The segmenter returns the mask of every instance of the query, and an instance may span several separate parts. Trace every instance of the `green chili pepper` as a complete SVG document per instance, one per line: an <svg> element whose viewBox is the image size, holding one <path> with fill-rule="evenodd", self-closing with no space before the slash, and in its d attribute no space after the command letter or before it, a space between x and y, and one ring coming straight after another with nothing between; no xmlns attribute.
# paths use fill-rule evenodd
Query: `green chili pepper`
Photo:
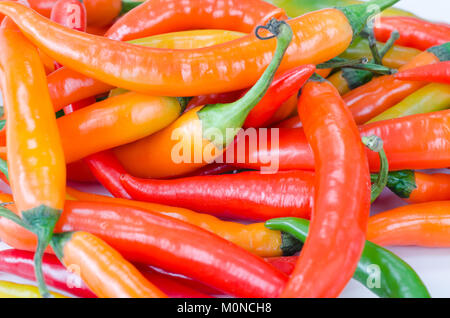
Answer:
<svg viewBox="0 0 450 318"><path fill-rule="evenodd" d="M450 107L450 85L437 83L432 83L418 90L406 98L396 105L387 110L370 120L368 123L401 117L418 114L434 112L444 110Z"/></svg>
<svg viewBox="0 0 450 318"><path fill-rule="evenodd" d="M417 274L407 263L391 252L367 240L362 255L355 272L353 278L369 288L372 292L380 297L391 298L430 298L430 294L420 278ZM309 228L309 221L297 218L279 218L270 220L265 223L266 227L273 230L279 230L290 234L303 242L306 240Z"/></svg>

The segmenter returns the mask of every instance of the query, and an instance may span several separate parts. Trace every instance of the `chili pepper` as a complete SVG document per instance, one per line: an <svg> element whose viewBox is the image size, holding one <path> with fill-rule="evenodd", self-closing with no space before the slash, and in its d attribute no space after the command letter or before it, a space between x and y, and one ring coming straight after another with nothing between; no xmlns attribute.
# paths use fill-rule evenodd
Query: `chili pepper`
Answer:
<svg viewBox="0 0 450 318"><path fill-rule="evenodd" d="M61 213L64 204L65 192L65 162L52 105L47 89L45 73L37 51L19 31L10 19L5 18L0 29L0 64L2 68L2 89L4 101L7 111L7 148L11 187L20 215L23 220L38 237L38 244L35 259L35 270L40 291L43 296L49 296L43 277L41 269L41 260L44 249L50 241L54 227Z"/></svg>
<svg viewBox="0 0 450 318"><path fill-rule="evenodd" d="M40 294L38 288L34 286L27 285L14 283L12 282L0 281L0 298L40 298ZM51 292L52 296L56 298L67 298L67 297L57 293Z"/></svg>
<svg viewBox="0 0 450 318"><path fill-rule="evenodd" d="M426 85L426 83L420 82L402 81L396 80L394 76L384 76L374 79L370 82L344 95L344 99L353 114L355 121L359 124L364 123L391 107L395 105L405 98L419 89ZM441 61L445 61L450 59L450 42L440 46L434 47L420 54L399 70L400 71L424 65L432 64Z"/></svg>
<svg viewBox="0 0 450 318"><path fill-rule="evenodd" d="M123 198L127 199L131 199L131 197L122 185L119 178L122 174L126 174L125 170L118 160L116 158L111 151L108 150L91 155L84 159L84 161L88 166L91 172L100 183L115 197Z"/></svg>
<svg viewBox="0 0 450 318"><path fill-rule="evenodd" d="M269 127L271 127L275 124L280 122L292 116L297 116L297 105L298 99L297 94L294 94L280 106L270 119L265 125Z"/></svg>
<svg viewBox="0 0 450 318"><path fill-rule="evenodd" d="M421 53L421 51L416 49L402 46L398 45L394 45L390 50L388 50L382 60L382 64L388 67L392 68L397 69L408 63L410 61L415 57ZM368 40L362 37L356 37L355 39L345 52L339 56L346 59L358 59L364 57L370 57L371 55L369 48ZM378 41L377 45L380 50L384 44L379 42Z"/></svg>
<svg viewBox="0 0 450 318"><path fill-rule="evenodd" d="M174 176L186 174L195 170L205 165L223 152L225 147L231 142L251 110L259 103L267 91L280 64L286 50L292 38L292 30L286 22L273 19L265 27L277 38L277 46L271 62L257 83L242 97L236 102L225 104L213 104L194 108L184 114L168 127L155 134L130 144L116 148L115 153L125 170L136 176L145 177ZM146 162L145 166L136 165L136 169L128 165L129 160L136 161L138 157L141 162ZM154 172L154 167L159 167L156 175L147 173L147 171ZM259 28L257 28L255 33L258 37ZM159 156L153 156L156 150ZM179 155L182 150L184 158ZM185 151L189 151L188 155L184 155Z"/></svg>
<svg viewBox="0 0 450 318"><path fill-rule="evenodd" d="M381 17L379 21L375 24L375 34L377 39L384 42L388 38L390 33L394 30L399 30L400 36L398 43L400 45L416 48L420 50L426 50L433 46L445 44L446 42L450 42L450 26L446 26L430 22L414 17Z"/></svg>
<svg viewBox="0 0 450 318"><path fill-rule="evenodd" d="M279 128L301 128L302 126L302 124L300 118L297 116L293 116L279 123L274 127Z"/></svg>
<svg viewBox="0 0 450 318"><path fill-rule="evenodd" d="M252 109L245 120L244 127L264 127L271 118L281 106L285 102L299 90L307 80L315 71L315 65L304 65L287 71L275 76L271 84L266 93L259 103ZM201 106L213 103L221 103L234 102L246 93L241 91L240 94L236 92L227 93L231 96L224 94L203 95L193 98L189 103L189 108L191 109L197 106Z"/></svg>
<svg viewBox="0 0 450 318"><path fill-rule="evenodd" d="M89 97L73 103L64 107L63 110L65 114L68 114L80 109L84 108L95 103L96 101L95 97Z"/></svg>
<svg viewBox="0 0 450 318"><path fill-rule="evenodd" d="M22 5L11 2L0 2L0 12L11 17L34 44L63 65L111 85L149 94L191 96L242 89L256 82L265 67L269 64L270 52L274 52L275 40L259 41L254 33L223 45L188 51L164 50L138 46L88 34L82 34L51 23L43 17ZM359 33L367 18L373 14L375 9L385 9L399 0L372 0L371 2L339 9L323 10L300 17L288 21L296 35L280 71L304 64L316 64L330 59L343 52L350 43L354 33ZM224 62L228 65L240 65L239 69L222 66ZM208 69L207 73L203 73L203 69Z"/></svg>
<svg viewBox="0 0 450 318"><path fill-rule="evenodd" d="M71 267L78 266L80 276L90 289L100 298L163 298L167 297L165 294L147 280L133 265L126 260L115 250L106 243L97 237L89 233L79 231L77 232L67 232L53 235L51 244L57 256L66 267Z"/></svg>
<svg viewBox="0 0 450 318"><path fill-rule="evenodd" d="M49 90L56 111L64 106L85 98L106 92L114 88L114 87L99 81L94 80L68 68L63 68L56 71L48 76ZM235 38L241 37L243 34L235 32L220 30L196 30L194 31L178 32L167 34L158 35L141 39L137 39L129 42L140 45L148 45L149 47L175 49L200 48L204 46L210 46L230 40L235 36ZM207 36L204 34L210 31Z"/></svg>
<svg viewBox="0 0 450 318"><path fill-rule="evenodd" d="M65 210L55 232L66 231L84 231L94 234L117 250L127 259L131 261L152 265L170 272L181 274L192 278L218 289L228 294L240 297L275 297L280 293L287 280L286 276L260 258L246 251L238 246L196 226L181 221L174 218L144 210L118 204L74 201L66 201ZM34 250L35 236L8 220L0 219L2 240L12 247L27 250ZM82 278L90 289L99 296L98 292L93 286L89 285L88 279ZM81 253L78 260L88 260L87 255L83 258ZM6 216L5 209L1 209L2 216ZM72 263L66 260L65 264ZM82 267L81 274L85 271Z"/></svg>
<svg viewBox="0 0 450 318"><path fill-rule="evenodd" d="M264 24L271 18L286 18L284 11L262 0L189 0L181 2L176 0L150 0L145 2L120 18L108 31L105 36L112 39L122 41L135 39L153 35L185 30L204 29L224 29L246 33L250 33L258 23Z"/></svg>
<svg viewBox="0 0 450 318"><path fill-rule="evenodd" d="M86 15L86 9L82 1L76 0L58 0L54 5L51 12L50 19L55 22L68 28L84 32L86 31L87 20ZM55 70L63 66L55 61Z"/></svg>
<svg viewBox="0 0 450 318"><path fill-rule="evenodd" d="M238 245L252 253L264 257L286 255L291 255L299 251L300 247L297 240L292 240L291 236L281 236L280 232L267 230L261 223L257 223L245 225L240 223L224 221L210 215L197 213L186 209L157 204L111 197L98 195L79 191L68 187L66 192L78 200L103 203L108 203L129 206L161 214L181 220L200 227ZM8 202L9 197L5 197L3 202Z"/></svg>
<svg viewBox="0 0 450 318"><path fill-rule="evenodd" d="M435 82L447 84L450 84L450 61L433 64L424 66L413 69L406 70L395 74L395 78L401 80L411 80L418 81Z"/></svg>
<svg viewBox="0 0 450 318"><path fill-rule="evenodd" d="M131 92L124 94L112 97L99 102L62 117L57 120L60 135L63 146L66 162L70 163L100 151L125 144L142 138L161 130L172 122L184 111L176 98L152 96Z"/></svg>
<svg viewBox="0 0 450 318"><path fill-rule="evenodd" d="M450 148L448 128L450 124L450 110L438 112L408 116L369 124L360 127L360 131L363 136L378 135L383 141L385 150L389 163L390 170L416 169L438 169L450 167ZM278 132L279 140L278 144L272 147L271 142L271 131L268 132L268 147L261 147L261 141L254 141L259 147L251 147L239 135L234 145L234 166L245 169L253 169L258 170L268 165L266 158L278 158L279 170L314 170L314 158L302 129L287 129L280 128ZM366 151L371 171L377 171L379 167L379 158L373 151ZM245 154L237 157L240 146L245 150ZM259 133L254 134L259 138Z"/></svg>
<svg viewBox="0 0 450 318"><path fill-rule="evenodd" d="M372 292L381 297L398 298L430 298L430 294L420 278L417 274L407 263L391 252L369 241L365 241L364 249L352 278L354 278L365 286L370 282L374 265L378 266L380 273L384 273L380 277L379 288L369 288ZM309 227L309 221L296 218L281 218L267 221L266 226L270 228L287 232L304 242L307 238ZM288 271L292 263L285 257L284 261L272 262L272 264L280 264L277 266L284 266Z"/></svg>
<svg viewBox="0 0 450 318"><path fill-rule="evenodd" d="M195 211L212 214L216 216L239 219L264 220L278 216L297 216L309 219L312 206L312 202L314 182L314 174L310 172L293 171L265 175L258 172L244 172L232 175L228 174L215 176L189 177L171 180L138 179L126 174L121 176L120 180L132 199L187 208Z"/></svg>
<svg viewBox="0 0 450 318"><path fill-rule="evenodd" d="M435 201L404 206L380 213L371 217L369 223L367 235L367 239L384 246L389 245L412 245L434 247L446 247L450 246L450 232L449 221L450 201Z"/></svg>
<svg viewBox="0 0 450 318"><path fill-rule="evenodd" d="M48 254L44 254L43 261L43 270L45 279L47 284L57 289L62 290L76 296L86 298L94 298L96 297L76 275L76 274L68 271L54 255ZM11 249L0 251L0 271L26 279L33 281L35 281L33 259L33 252Z"/></svg>
<svg viewBox="0 0 450 318"><path fill-rule="evenodd" d="M450 200L450 174L440 173L428 174L410 170L403 170L401 171L394 171L389 173L388 184L389 189L397 195L410 203L420 203L425 202Z"/></svg>
<svg viewBox="0 0 450 318"><path fill-rule="evenodd" d="M365 239L365 230L370 208L370 178L367 160L358 130L347 107L336 89L329 82L319 79L308 82L303 88L298 105L298 111L305 130L305 134L314 154L316 175L315 193L310 234L303 247L295 269L280 297L337 297L353 274L362 251ZM333 275L338 269L340 273L339 277Z"/></svg>
<svg viewBox="0 0 450 318"><path fill-rule="evenodd" d="M265 0L272 3L278 7L283 8L290 17L294 17L302 15L307 13L313 11L340 6L346 6L354 4L362 3L362 1L354 0L313 0L315 1L307 0ZM407 11L397 8L388 8L381 14L384 16L415 16L415 15Z"/></svg>
<svg viewBox="0 0 450 318"><path fill-rule="evenodd" d="M200 176L219 175L227 173L237 173L239 170L234 167L234 166L226 164L220 163L213 163L194 171L191 173L181 176L183 177Z"/></svg>
<svg viewBox="0 0 450 318"><path fill-rule="evenodd" d="M411 115L438 111L446 109L450 107L450 85L436 83L432 83L418 90L404 99L399 103L373 118L367 123L369 123Z"/></svg>

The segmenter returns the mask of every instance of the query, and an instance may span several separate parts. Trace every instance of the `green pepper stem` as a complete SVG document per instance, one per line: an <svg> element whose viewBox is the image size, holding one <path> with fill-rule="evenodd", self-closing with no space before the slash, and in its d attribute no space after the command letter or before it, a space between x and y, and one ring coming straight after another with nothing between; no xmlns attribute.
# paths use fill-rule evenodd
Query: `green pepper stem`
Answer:
<svg viewBox="0 0 450 318"><path fill-rule="evenodd" d="M383 47L382 47L379 52L382 60L385 56L394 45L397 40L399 39L400 35L398 31L396 30L394 30L391 34L388 40Z"/></svg>
<svg viewBox="0 0 450 318"><path fill-rule="evenodd" d="M20 217L11 211L6 208L2 205L1 207L0 205L0 217L3 217L9 220L26 229L31 231L31 230L30 226L23 221Z"/></svg>
<svg viewBox="0 0 450 318"><path fill-rule="evenodd" d="M377 75L391 75L397 72L396 71L396 70L386 67L385 66L371 63L366 63L368 64L357 64L346 67L347 68L349 68L359 70L367 71Z"/></svg>
<svg viewBox="0 0 450 318"><path fill-rule="evenodd" d="M380 171L377 178L376 182L372 185L371 194L371 202L374 202L378 197L386 186L388 181L388 174L389 170L388 161L385 152L383 148L383 142L381 138L377 136L373 135L368 137L364 136L362 137L362 141L364 145L374 152L378 152L380 160Z"/></svg>
<svg viewBox="0 0 450 318"><path fill-rule="evenodd" d="M345 14L348 19L350 24L352 27L354 36L359 35L361 31L364 27L369 19L375 15L390 7L400 0L374 0L361 4L357 4L351 5L344 7L339 7L337 8Z"/></svg>
<svg viewBox="0 0 450 318"><path fill-rule="evenodd" d="M382 58L380 53L378 49L376 40L373 27L373 20L370 20L367 25L367 29L368 35L367 40L368 38L369 47L373 57L373 62L374 60L375 64L382 65Z"/></svg>
<svg viewBox="0 0 450 318"><path fill-rule="evenodd" d="M130 11L144 2L144 1L125 0L122 0L122 5L121 10L119 14L119 16L124 14Z"/></svg>
<svg viewBox="0 0 450 318"><path fill-rule="evenodd" d="M49 243L51 239L51 231L50 234L43 238L40 236L38 236L38 241L36 251L34 255L34 260L35 274L38 287L40 293L43 298L54 298L49 291L47 286L45 282L42 266L43 257L45 250Z"/></svg>
<svg viewBox="0 0 450 318"><path fill-rule="evenodd" d="M249 113L259 102L265 94L270 85L286 51L292 39L293 33L289 25L286 22L273 19L265 26L256 28L256 34L262 28L268 29L277 39L277 44L275 52L271 62L254 86L241 98L236 102L225 104L221 104L207 105L197 112L202 123L203 137L210 140L209 129L215 129L221 132L222 139L210 141L220 148L225 147L233 140L238 129L242 127ZM227 129L234 129L234 134L227 133ZM264 39L272 38L271 36ZM256 35L263 40L259 35Z"/></svg>
<svg viewBox="0 0 450 318"><path fill-rule="evenodd" d="M367 64L370 61L365 57L359 59L351 60L337 57L325 62L317 65L316 68L319 69L340 68L349 67L355 65Z"/></svg>
<svg viewBox="0 0 450 318"><path fill-rule="evenodd" d="M380 271L379 280L379 288L369 288L372 292L380 297L399 298L430 298L430 294L418 275L407 263L391 252L367 240L353 277L355 279L367 287L372 277L373 269ZM305 242L308 234L310 222L307 220L290 217L285 218L279 218L266 221L265 226L272 230L277 230L288 233L300 241Z"/></svg>
<svg viewBox="0 0 450 318"><path fill-rule="evenodd" d="M388 176L387 187L396 195L401 198L408 199L413 191L417 188L415 177L415 172L412 170L401 170L399 171L393 171L389 172ZM376 182L379 176L378 174L371 174L371 182Z"/></svg>

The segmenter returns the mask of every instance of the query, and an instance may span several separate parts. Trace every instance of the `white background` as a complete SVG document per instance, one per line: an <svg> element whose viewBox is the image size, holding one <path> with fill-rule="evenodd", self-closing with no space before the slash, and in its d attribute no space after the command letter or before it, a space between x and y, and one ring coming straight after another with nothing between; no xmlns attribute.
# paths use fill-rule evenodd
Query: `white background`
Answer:
<svg viewBox="0 0 450 318"><path fill-rule="evenodd" d="M450 297L450 248L430 248L408 247L390 247L389 249L402 258L413 267L424 281L430 292L433 297ZM396 6L401 8L406 9L425 19L450 23L450 0L403 0ZM392 195L387 189L373 207L372 213L376 213L382 211L404 204L401 200ZM355 281L351 281L341 295L343 297L376 297L370 291ZM94 186L87 187L80 185L72 184L73 186L87 190L88 189L101 193L105 193L101 188ZM19 282L25 282L25 281L0 273L0 280L9 280ZM5 244L0 242L0 249L7 248ZM0 190L6 190L4 186L0 185Z"/></svg>

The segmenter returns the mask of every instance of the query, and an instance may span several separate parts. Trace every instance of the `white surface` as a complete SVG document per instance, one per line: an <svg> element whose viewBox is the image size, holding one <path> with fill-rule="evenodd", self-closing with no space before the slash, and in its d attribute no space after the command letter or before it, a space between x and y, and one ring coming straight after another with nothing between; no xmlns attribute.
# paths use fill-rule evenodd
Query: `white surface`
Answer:
<svg viewBox="0 0 450 318"><path fill-rule="evenodd" d="M433 297L450 297L450 248L430 248L408 247L390 247L389 249L402 258L414 268L425 283ZM408 10L426 19L450 23L450 0L403 0L396 6ZM372 213L376 213L405 204L399 199L386 190L381 197L374 205L372 209ZM341 295L343 297L376 297L369 290L355 281L351 281ZM73 186L85 190L102 193L106 193L100 186L90 185L89 186L73 184ZM0 273L0 280L8 280L18 282L26 282L26 281ZM6 244L0 242L0 250L8 248ZM5 190L5 186L0 184L0 190Z"/></svg>

